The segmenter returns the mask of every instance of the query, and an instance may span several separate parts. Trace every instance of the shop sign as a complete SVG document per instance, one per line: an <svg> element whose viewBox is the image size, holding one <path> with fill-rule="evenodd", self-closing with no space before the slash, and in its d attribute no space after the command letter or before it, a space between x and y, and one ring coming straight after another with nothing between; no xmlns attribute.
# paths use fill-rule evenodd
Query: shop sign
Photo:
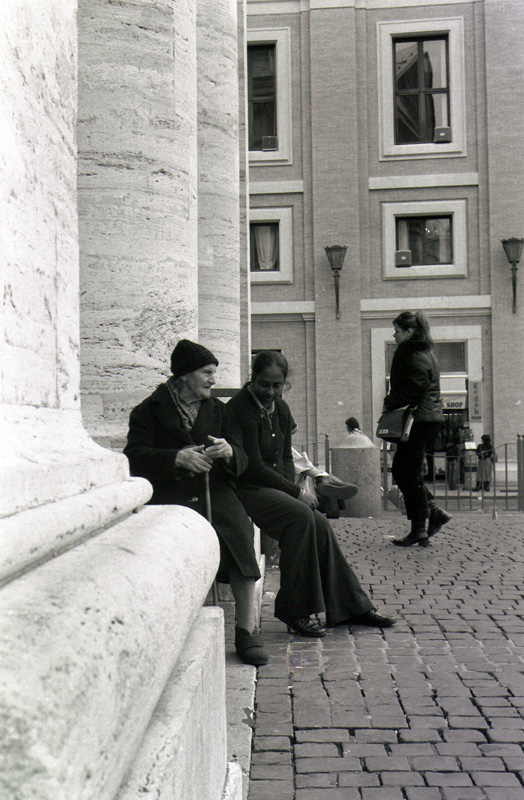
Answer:
<svg viewBox="0 0 524 800"><path fill-rule="evenodd" d="M469 422L482 422L482 381L473 381L469 380Z"/></svg>
<svg viewBox="0 0 524 800"><path fill-rule="evenodd" d="M443 402L443 407L445 410L454 411L462 410L466 408L466 394L452 394L446 395L445 393L442 398Z"/></svg>

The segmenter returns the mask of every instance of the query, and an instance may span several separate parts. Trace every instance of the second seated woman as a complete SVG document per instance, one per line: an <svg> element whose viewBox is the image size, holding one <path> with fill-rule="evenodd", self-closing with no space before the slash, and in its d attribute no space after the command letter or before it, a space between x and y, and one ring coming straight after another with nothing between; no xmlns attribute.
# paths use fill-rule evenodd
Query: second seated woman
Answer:
<svg viewBox="0 0 524 800"><path fill-rule="evenodd" d="M257 526L280 544L280 588L275 601L275 616L299 635L321 637L327 632L313 616L325 611L327 627L345 623L389 628L395 621L391 618L378 614L340 550L333 531L327 519L316 508L316 497L296 485L291 443L293 420L289 407L281 396L288 376L288 365L284 355L274 351L265 350L258 353L253 364L251 381L228 402L239 422L249 463L238 483L238 495L247 512Z"/></svg>

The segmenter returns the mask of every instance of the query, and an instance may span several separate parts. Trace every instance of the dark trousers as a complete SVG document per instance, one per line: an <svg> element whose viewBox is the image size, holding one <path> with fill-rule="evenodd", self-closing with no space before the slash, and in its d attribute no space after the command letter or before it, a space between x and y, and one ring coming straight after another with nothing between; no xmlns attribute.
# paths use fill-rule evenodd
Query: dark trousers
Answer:
<svg viewBox="0 0 524 800"><path fill-rule="evenodd" d="M414 422L407 442L397 444L392 466L392 475L404 497L406 509L406 515L417 529L425 527L425 522L429 514L429 503L433 500L433 496L425 486L423 474L424 460L427 448L432 446L438 434L441 424L437 422Z"/></svg>
<svg viewBox="0 0 524 800"><path fill-rule="evenodd" d="M327 625L333 626L360 615L373 608L373 604L361 587L358 579L346 561L340 550L333 531L328 521L320 512L312 510L304 503L277 489L261 487L251 488L242 487L238 493L242 503L256 525L272 538L278 541L280 548L280 588L275 601L275 616L286 623L297 617L307 617L314 613L325 612Z"/></svg>

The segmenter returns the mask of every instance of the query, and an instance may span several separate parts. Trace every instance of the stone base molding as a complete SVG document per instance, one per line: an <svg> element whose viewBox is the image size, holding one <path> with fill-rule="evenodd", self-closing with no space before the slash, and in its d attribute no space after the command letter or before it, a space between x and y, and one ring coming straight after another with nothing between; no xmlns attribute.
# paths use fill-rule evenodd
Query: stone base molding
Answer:
<svg viewBox="0 0 524 800"><path fill-rule="evenodd" d="M217 536L205 519L188 508L148 506L5 584L0 590L0 707L3 711L0 750L0 796L54 800L115 800L124 796L126 781L132 780L141 757L154 739L164 741L163 757L174 766L177 781L189 781L188 775L199 775L210 787L194 797L220 800L226 784L227 769L225 723L223 622L221 609L201 609L220 560ZM166 768L162 798L186 800L194 795L175 792L175 775ZM159 765L149 762L149 775Z"/></svg>

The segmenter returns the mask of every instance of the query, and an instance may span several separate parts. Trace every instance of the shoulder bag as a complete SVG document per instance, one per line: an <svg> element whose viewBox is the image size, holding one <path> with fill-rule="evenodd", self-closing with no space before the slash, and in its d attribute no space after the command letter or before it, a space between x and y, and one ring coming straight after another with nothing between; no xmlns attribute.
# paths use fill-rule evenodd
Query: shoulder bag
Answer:
<svg viewBox="0 0 524 800"><path fill-rule="evenodd" d="M414 407L408 405L395 409L384 412L379 419L376 431L377 437L389 442L395 443L408 441L414 418Z"/></svg>

